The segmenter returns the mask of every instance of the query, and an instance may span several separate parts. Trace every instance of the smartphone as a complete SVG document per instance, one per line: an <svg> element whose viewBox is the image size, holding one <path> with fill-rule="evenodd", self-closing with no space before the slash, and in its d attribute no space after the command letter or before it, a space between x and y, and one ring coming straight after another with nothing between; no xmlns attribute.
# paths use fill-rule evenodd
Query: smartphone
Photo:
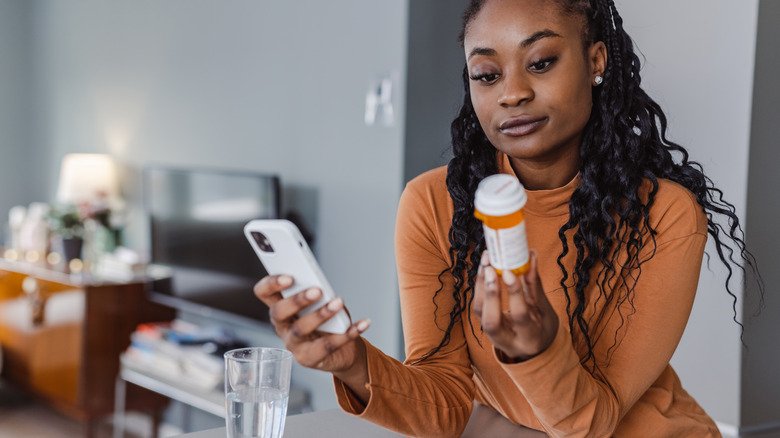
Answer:
<svg viewBox="0 0 780 438"><path fill-rule="evenodd" d="M322 292L322 296L320 300L300 311L299 317L315 311L332 300L336 298L335 292L325 277L311 250L297 227L291 222L287 220L253 220L244 227L245 235L269 275L278 275L285 274L294 277L293 285L282 292L282 296L287 298L313 287L319 288ZM324 332L341 334L346 333L350 326L350 319L343 308L317 329Z"/></svg>

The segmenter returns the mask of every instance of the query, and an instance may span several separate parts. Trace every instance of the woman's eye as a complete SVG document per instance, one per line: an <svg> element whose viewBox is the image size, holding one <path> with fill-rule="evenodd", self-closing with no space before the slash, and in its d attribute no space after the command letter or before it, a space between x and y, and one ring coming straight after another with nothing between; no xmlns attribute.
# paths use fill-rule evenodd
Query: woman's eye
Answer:
<svg viewBox="0 0 780 438"><path fill-rule="evenodd" d="M557 59L557 57L552 57L550 58L546 58L535 62L530 65L529 68L531 71L539 73L547 71Z"/></svg>
<svg viewBox="0 0 780 438"><path fill-rule="evenodd" d="M498 75L497 74L489 73L482 73L480 74L475 74L471 76L470 77L471 80L477 81L485 83L491 83L495 81L498 77Z"/></svg>

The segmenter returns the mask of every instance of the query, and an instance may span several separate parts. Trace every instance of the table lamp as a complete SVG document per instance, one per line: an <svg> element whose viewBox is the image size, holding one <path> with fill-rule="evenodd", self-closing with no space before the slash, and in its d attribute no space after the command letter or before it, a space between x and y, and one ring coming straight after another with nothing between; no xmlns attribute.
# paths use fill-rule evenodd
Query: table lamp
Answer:
<svg viewBox="0 0 780 438"><path fill-rule="evenodd" d="M119 185L116 167L110 156L103 154L67 154L62 161L57 196L57 201L64 204L78 204L100 200L114 200L119 198Z"/></svg>

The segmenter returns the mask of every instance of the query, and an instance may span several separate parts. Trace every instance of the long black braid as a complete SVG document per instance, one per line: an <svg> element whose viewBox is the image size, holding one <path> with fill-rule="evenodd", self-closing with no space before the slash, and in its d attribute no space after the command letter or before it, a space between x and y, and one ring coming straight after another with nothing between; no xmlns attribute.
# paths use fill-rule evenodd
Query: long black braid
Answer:
<svg viewBox="0 0 780 438"><path fill-rule="evenodd" d="M723 194L703 172L701 165L691 160L685 148L667 139L667 119L661 108L640 86L640 63L613 0L558 0L565 12L584 18L584 48L599 40L607 46L608 60L603 86L593 88L593 108L584 132L580 153L580 184L569 201L569 219L558 231L563 250L556 260L563 274L560 282L566 298L566 311L574 343L583 347L582 364L595 374L600 368L594 355L594 346L599 337L598 326L603 314L586 318L586 287L593 281L600 290L596 300L604 299L603 308L616 307L622 326L627 316L622 314L625 302L633 313L633 290L641 272L641 265L654 255L656 230L650 225L649 216L658 188L658 178L664 178L680 184L690 191L704 210L708 220L708 233L713 237L717 254L728 270L726 290L733 300L734 320L742 328L736 313L737 297L730 287L735 267L744 273L748 265L758 280L763 299L763 286L752 254L746 250L741 227L733 205L723 199ZM454 213L449 234L451 266L439 275L453 275L455 282L451 293L455 303L450 311L450 320L439 344L418 361L426 360L449 343L451 332L466 311L471 326L471 306L479 258L485 246L481 223L473 215L473 201L478 183L485 177L498 172L496 150L482 130L471 102L468 72L464 67L463 80L465 93L462 108L450 127L454 158L449 162L446 183L454 205ZM487 0L472 0L464 14L461 43L467 26ZM562 261L571 250L570 240L577 255L573 273L568 273ZM726 218L727 227L712 219L716 213ZM597 264L602 266L595 279L590 275ZM616 334L610 352L619 341ZM627 257L620 267L617 258ZM722 240L724 236L730 239L733 246ZM642 187L649 188L643 197ZM443 284L434 297L444 290Z"/></svg>

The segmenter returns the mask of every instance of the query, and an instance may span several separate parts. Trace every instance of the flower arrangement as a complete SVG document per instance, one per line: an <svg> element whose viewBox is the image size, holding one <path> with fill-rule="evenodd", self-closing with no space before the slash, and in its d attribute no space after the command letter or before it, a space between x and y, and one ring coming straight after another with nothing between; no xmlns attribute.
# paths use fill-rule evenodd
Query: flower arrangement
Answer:
<svg viewBox="0 0 780 438"><path fill-rule="evenodd" d="M53 206L49 211L47 219L50 231L54 234L64 239L74 239L83 238L84 234L84 223L79 211L75 206L67 205Z"/></svg>
<svg viewBox="0 0 780 438"><path fill-rule="evenodd" d="M101 239L104 241L101 244L103 252L109 252L121 243L121 232L124 226L125 219L124 210L124 203L118 200L110 202L106 198L101 198L93 202L86 202L79 204L78 209L80 216L89 229L96 230L97 233L102 233Z"/></svg>
<svg viewBox="0 0 780 438"><path fill-rule="evenodd" d="M101 198L91 202L82 202L77 205L71 204L63 204L52 207L47 218L50 231L53 237L52 242L54 248L69 260L73 258L85 258L95 261L103 254L112 252L120 243L121 233L124 223L124 209L122 204L118 202L110 203Z"/></svg>

